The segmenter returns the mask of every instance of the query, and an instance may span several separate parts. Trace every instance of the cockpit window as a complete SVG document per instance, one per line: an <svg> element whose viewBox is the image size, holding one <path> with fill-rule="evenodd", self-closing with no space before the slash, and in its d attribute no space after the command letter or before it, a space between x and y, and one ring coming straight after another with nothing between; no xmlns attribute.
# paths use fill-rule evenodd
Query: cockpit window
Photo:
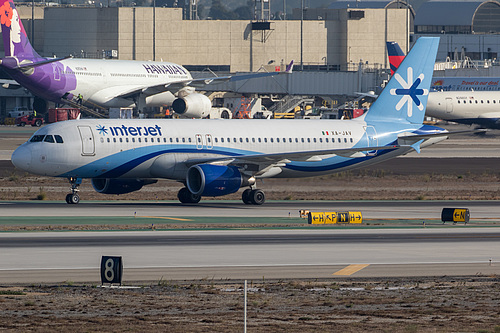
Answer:
<svg viewBox="0 0 500 333"><path fill-rule="evenodd" d="M46 135L44 139L44 142L54 143L55 141L54 142L54 137L51 135Z"/></svg>
<svg viewBox="0 0 500 333"><path fill-rule="evenodd" d="M45 135L34 135L30 140L30 142L42 142L44 139Z"/></svg>
<svg viewBox="0 0 500 333"><path fill-rule="evenodd" d="M59 135L54 135L55 141L58 143L63 143L63 140L61 136Z"/></svg>

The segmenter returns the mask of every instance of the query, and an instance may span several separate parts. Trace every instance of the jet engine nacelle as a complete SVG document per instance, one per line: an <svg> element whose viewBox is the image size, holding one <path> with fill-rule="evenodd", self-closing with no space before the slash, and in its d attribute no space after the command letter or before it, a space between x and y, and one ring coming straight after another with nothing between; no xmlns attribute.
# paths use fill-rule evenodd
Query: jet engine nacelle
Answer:
<svg viewBox="0 0 500 333"><path fill-rule="evenodd" d="M206 96L202 94L196 93L192 93L183 97L179 97L173 101L172 106L173 110L178 114L190 118L203 118L209 115L212 105L210 99Z"/></svg>
<svg viewBox="0 0 500 333"><path fill-rule="evenodd" d="M196 195L207 196L221 196L236 192L244 184L244 179L236 166L225 166L205 164L202 164L193 166L188 169L186 181L190 192Z"/></svg>
<svg viewBox="0 0 500 333"><path fill-rule="evenodd" d="M123 194L132 192L140 190L143 186L149 184L156 183L156 180L142 179L103 179L93 178L91 181L93 187L95 191L99 193L108 194Z"/></svg>

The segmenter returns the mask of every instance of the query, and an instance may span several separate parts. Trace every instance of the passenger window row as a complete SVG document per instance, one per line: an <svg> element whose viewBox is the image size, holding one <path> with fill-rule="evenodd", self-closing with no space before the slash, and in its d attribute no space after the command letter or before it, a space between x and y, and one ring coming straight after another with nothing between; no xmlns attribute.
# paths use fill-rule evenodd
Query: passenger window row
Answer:
<svg viewBox="0 0 500 333"><path fill-rule="evenodd" d="M220 138L214 137L214 143L250 143L293 143L291 142L300 143L336 143L349 143L347 142L353 143L353 138L305 138L241 138L226 138L222 137ZM161 143L191 143L194 141L190 138L171 138L163 138L163 141L159 138L150 138L148 142L147 138L136 138L110 138L108 137L106 141L109 143L112 142L128 143L130 142L134 143L149 142L154 143L154 142ZM197 143L201 143L201 138L199 138ZM207 142L211 143L211 138L209 138Z"/></svg>
<svg viewBox="0 0 500 333"><path fill-rule="evenodd" d="M467 104L467 101L465 100L457 100L457 103L460 104ZM479 100L474 100L474 103L477 104L479 103ZM494 104L498 103L497 102L496 100L492 100L492 103ZM472 104L473 102L473 100L468 100L469 104ZM485 103L484 100L480 100L480 103L483 104ZM490 104L490 100L486 100L486 104ZM500 99L498 102L500 104Z"/></svg>

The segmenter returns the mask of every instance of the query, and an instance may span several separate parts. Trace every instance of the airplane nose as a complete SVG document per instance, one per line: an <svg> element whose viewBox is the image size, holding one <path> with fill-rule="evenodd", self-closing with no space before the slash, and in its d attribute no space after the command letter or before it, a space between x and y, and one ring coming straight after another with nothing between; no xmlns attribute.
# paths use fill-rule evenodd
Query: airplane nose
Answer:
<svg viewBox="0 0 500 333"><path fill-rule="evenodd" d="M27 148L27 147L23 145L19 147L12 153L11 160L15 167L28 172L31 164L31 149Z"/></svg>

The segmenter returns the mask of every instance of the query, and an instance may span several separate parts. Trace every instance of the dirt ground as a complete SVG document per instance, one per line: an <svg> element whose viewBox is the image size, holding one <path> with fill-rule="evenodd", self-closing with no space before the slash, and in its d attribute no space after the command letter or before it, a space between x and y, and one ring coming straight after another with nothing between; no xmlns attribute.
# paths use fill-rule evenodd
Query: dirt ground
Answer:
<svg viewBox="0 0 500 333"><path fill-rule="evenodd" d="M500 332L500 280L497 276L479 277L465 278L442 277L438 278L398 279L334 279L326 281L248 281L247 316L248 332ZM70 283L60 286L35 286L0 288L0 331L11 332L243 332L244 322L244 301L243 282L206 281L159 281L155 284L133 288L113 289L96 286L75 286Z"/></svg>
<svg viewBox="0 0 500 333"><path fill-rule="evenodd" d="M324 176L299 179L266 179L258 182L258 186L266 192L266 200L438 200L500 200L500 172L493 165L500 162L500 159L490 159L493 167L469 170L465 167L455 172L447 173L430 170L417 173L412 170L400 170L391 165L383 165L371 170L355 170ZM0 200L57 200L64 201L66 194L70 192L70 186L67 179L36 176L15 170L9 161L0 161ZM80 187L81 200L177 200L177 192L183 185L177 182L168 180L160 180L155 184L145 186L139 191L121 195L109 195L96 193L87 179ZM241 190L236 193L219 198L223 200L241 200ZM406 168L414 162L425 164L416 158L415 161L405 162L402 168ZM450 164L458 162L449 161Z"/></svg>

